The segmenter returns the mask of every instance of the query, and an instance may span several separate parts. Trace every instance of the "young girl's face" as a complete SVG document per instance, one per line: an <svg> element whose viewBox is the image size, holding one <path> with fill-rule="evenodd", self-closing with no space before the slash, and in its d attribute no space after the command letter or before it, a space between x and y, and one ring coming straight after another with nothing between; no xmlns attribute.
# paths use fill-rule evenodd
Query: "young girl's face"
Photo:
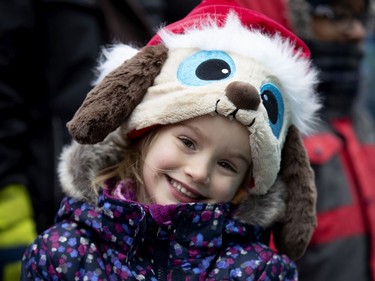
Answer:
<svg viewBox="0 0 375 281"><path fill-rule="evenodd" d="M204 115L206 116L198 117L179 123L162 127L150 146L145 158L143 169L143 178L147 195L153 203L164 205L170 204L194 202L217 203L230 201L247 178L251 162L251 154L249 142L249 133L246 127L234 120L232 121L225 117Z"/></svg>

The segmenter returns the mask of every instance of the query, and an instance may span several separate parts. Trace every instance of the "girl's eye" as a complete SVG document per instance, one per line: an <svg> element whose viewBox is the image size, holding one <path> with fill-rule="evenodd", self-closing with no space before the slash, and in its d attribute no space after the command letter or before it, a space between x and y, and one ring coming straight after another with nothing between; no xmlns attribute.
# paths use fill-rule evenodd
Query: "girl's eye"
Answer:
<svg viewBox="0 0 375 281"><path fill-rule="evenodd" d="M183 85L192 86L201 86L213 83L220 82L232 78L236 70L235 64L231 57L226 53L222 51L217 51L213 50L211 51L203 50L195 53L190 56L183 61L180 65L177 72L177 78Z"/></svg>
<svg viewBox="0 0 375 281"><path fill-rule="evenodd" d="M187 147L191 149L194 149L195 147L195 146L192 140L189 139L185 137L181 137L179 138L183 144Z"/></svg>
<svg viewBox="0 0 375 281"><path fill-rule="evenodd" d="M223 161L218 163L221 167L222 167L227 170L229 170L236 173L237 172L233 165L227 162Z"/></svg>

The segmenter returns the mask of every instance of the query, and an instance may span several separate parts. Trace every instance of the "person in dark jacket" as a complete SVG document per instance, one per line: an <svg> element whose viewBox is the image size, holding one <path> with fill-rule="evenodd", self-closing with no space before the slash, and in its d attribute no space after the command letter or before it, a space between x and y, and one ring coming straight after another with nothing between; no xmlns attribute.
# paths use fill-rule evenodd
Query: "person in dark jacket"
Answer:
<svg viewBox="0 0 375 281"><path fill-rule="evenodd" d="M323 106L321 112L322 122L316 133L306 138L305 143L312 166L315 170L318 193L317 207L318 217L318 224L306 253L298 263L301 281L309 281L359 280L364 281L375 280L375 126L365 107L359 107L361 75L361 63L363 56L363 44L366 37L366 20L369 16L370 1L360 0L309 0L305 1L291 0L288 5L291 10L291 23L294 31L302 37L310 48L313 64L320 70L318 90L322 96Z"/></svg>
<svg viewBox="0 0 375 281"><path fill-rule="evenodd" d="M69 131L75 141L64 149L59 167L60 181L67 196L62 202L55 225L42 233L26 251L23 260L21 280L224 280L298 280L294 260L301 257L315 227L315 204L316 196L312 170L309 164L300 133L307 134L316 120L314 115L320 106L315 93L316 71L310 66L309 51L300 39L280 25L261 14L243 8L230 1L206 0L195 8L187 17L162 29L141 49L119 44L105 52L96 86L89 94L68 125ZM278 251L267 247L272 231Z"/></svg>
<svg viewBox="0 0 375 281"><path fill-rule="evenodd" d="M92 88L90 84L94 77L93 68L96 64L101 45L106 41L103 18L98 1L40 0L1 1L0 6L0 185L0 280L15 280L19 278L21 257L27 246L34 240L36 235L52 225L54 217L62 198L61 189L58 184L56 170L58 157L64 144L71 141L65 125L80 105L88 91Z"/></svg>

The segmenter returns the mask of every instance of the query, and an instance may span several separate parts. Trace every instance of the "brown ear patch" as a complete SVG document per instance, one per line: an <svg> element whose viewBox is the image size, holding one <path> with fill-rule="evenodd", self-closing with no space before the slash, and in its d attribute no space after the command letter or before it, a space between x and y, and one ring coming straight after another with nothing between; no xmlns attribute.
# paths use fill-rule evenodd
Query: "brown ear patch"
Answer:
<svg viewBox="0 0 375 281"><path fill-rule="evenodd" d="M140 103L148 89L153 83L155 78L159 73L167 57L168 49L163 45L147 46L141 49L136 55L125 62L105 77L101 83L100 83L89 92L83 103L67 126L72 137L80 143L85 144L94 144L100 142L111 132L121 125L131 113L136 106Z"/></svg>
<svg viewBox="0 0 375 281"><path fill-rule="evenodd" d="M281 253L287 254L291 258L295 260L301 257L304 253L316 226L316 197L317 197L313 171L310 165L301 137L297 128L293 126L290 126L282 152L281 169L280 171L283 182L287 185L288 191L287 208L283 222L275 227L274 234L275 244Z"/></svg>

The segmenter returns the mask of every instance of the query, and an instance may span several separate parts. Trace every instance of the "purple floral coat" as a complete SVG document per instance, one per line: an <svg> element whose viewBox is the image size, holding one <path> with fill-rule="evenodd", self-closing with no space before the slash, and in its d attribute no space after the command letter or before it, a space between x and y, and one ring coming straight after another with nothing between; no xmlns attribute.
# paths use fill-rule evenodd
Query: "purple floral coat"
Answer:
<svg viewBox="0 0 375 281"><path fill-rule="evenodd" d="M93 281L106 280L182 280L186 281L201 280L297 280L297 271L294 263L285 256L278 255L263 243L268 240L267 233L259 227L243 224L230 218L232 204L206 204L200 203L163 206L148 206L133 202L125 202L111 197L106 192L99 196L98 206L67 197L63 201L54 226L40 235L24 254L21 280L89 280Z"/></svg>

